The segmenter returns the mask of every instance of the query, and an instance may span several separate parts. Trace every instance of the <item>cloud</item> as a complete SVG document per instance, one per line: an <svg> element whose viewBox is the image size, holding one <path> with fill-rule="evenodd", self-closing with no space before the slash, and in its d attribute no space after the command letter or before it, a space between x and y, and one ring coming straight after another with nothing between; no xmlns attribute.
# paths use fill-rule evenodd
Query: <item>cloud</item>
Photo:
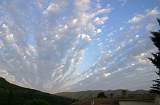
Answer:
<svg viewBox="0 0 160 105"><path fill-rule="evenodd" d="M91 1L89 0L78 0L80 1L76 0L75 3L76 8L77 6L76 10L77 8L79 12L83 12L89 9L91 7L89 6Z"/></svg>
<svg viewBox="0 0 160 105"><path fill-rule="evenodd" d="M128 23L135 24L141 22L144 18L146 16L141 15L137 15L133 17L128 21Z"/></svg>
<svg viewBox="0 0 160 105"><path fill-rule="evenodd" d="M112 12L112 8L109 6L105 7L103 6L93 7L93 2L90 0L74 0L76 1L68 0L56 0L49 2L42 0L37 0L37 2L30 0L27 4L25 0L13 0L11 1L5 1L1 7L0 12L2 13L0 17L0 75L8 79L14 83L33 88L53 93L55 92L68 91L79 89L87 89L91 88L96 89L102 87L105 89L110 88L119 87L121 82L122 84L127 87L128 79L127 75L132 71L135 76L136 72L133 69L137 70L138 68L136 61L142 62L145 66L142 69L151 70L152 68L147 69L147 66L143 59L139 54L151 48L150 43L147 38L144 38L139 32L138 28L129 30L125 27L121 27L112 31L105 35L102 33L108 19L112 19L107 15ZM134 16L129 25L133 26L138 25L146 20L148 20L145 25L141 27L147 26L147 28L154 27L154 25L146 25L152 22L150 17L156 14L155 10L149 10L144 13ZM117 82L116 77L121 77L119 84L111 84ZM145 75L138 75L139 78Z"/></svg>
<svg viewBox="0 0 160 105"><path fill-rule="evenodd" d="M152 17L157 16L160 14L160 12L156 9L158 8L153 8L155 9L147 10L147 11L146 15L149 16L154 16Z"/></svg>
<svg viewBox="0 0 160 105"><path fill-rule="evenodd" d="M62 1L55 0L55 1L48 4L47 8L43 9L45 7L44 5L43 7L43 3L45 3L40 0L36 2L38 3L37 4L40 6L41 10L43 10L43 14L56 13L60 12L61 10L65 9L68 4L65 0L60 0Z"/></svg>
<svg viewBox="0 0 160 105"><path fill-rule="evenodd" d="M156 9L158 8L154 8L152 9L147 9L145 13L144 14L140 14L133 16L130 20L129 18L128 23L134 24L138 24L144 20L145 19L151 17L156 17L160 14L158 10Z"/></svg>
<svg viewBox="0 0 160 105"><path fill-rule="evenodd" d="M96 32L97 34L102 32L102 30L101 29L97 29Z"/></svg>
<svg viewBox="0 0 160 105"><path fill-rule="evenodd" d="M3 71L3 75L6 78L14 77L12 82L24 86L34 88L45 91L50 92L60 91L64 91L79 82L87 78L91 77L91 73L88 74L89 71L81 70L80 66L83 62L84 56L86 52L86 47L91 43L98 33L102 32L101 26L96 27L94 20L97 17L106 13L110 13L111 10L108 8L92 8L90 0L77 0L73 2L64 0L56 0L52 2L47 2L42 0L38 0L35 2L31 0L27 3L23 0L22 1L16 0L11 1L4 1L8 3L0 6L4 9L0 9L0 12L4 12L7 14L2 14L0 24L1 22L0 30L1 34L0 41L0 67L4 69L0 71ZM100 17L101 23L107 20L105 17ZM68 3L70 7L68 9ZM9 3L11 5L6 5ZM22 6L18 5L21 4Z"/></svg>
<svg viewBox="0 0 160 105"><path fill-rule="evenodd" d="M76 89L83 89L90 88L97 89L102 87L106 89L116 89L120 87L124 88L137 89L142 89L140 88L148 89L147 86L149 87L151 83L150 81L152 80L153 72L153 67L147 59L150 55L149 55L153 50L153 46L151 40L149 39L150 33L145 29L147 25L149 29L151 26L153 30L157 29L157 24L156 24L154 19L157 15L156 16L152 15L148 15L148 13L146 10L142 13L134 16L127 22L129 23L127 27L123 27L123 26L116 30L112 30L110 33L105 36L105 41L101 42L102 38L96 38L98 39L96 44L100 50L104 53L101 53L96 61L87 71L88 71L87 76L88 78L82 81L81 81L76 85L71 88ZM119 78L119 83L115 85L111 83L118 81L116 77L121 77L123 78ZM132 83L137 83L138 79L138 84L142 84L144 85L141 85L133 86ZM91 84L87 85L87 83L89 80ZM138 75L137 77L137 73L142 74L144 75ZM150 12L155 9L149 9ZM92 76L89 76L90 73L93 73ZM147 78L150 74L151 78ZM127 85L129 81L131 84ZM149 81L147 82L144 83L144 81ZM144 54L146 52L149 54ZM103 81L104 82L99 82L99 81ZM135 75L136 77L137 79L135 79ZM153 13L156 14L158 13ZM82 85L77 85L80 84Z"/></svg>
<svg viewBox="0 0 160 105"><path fill-rule="evenodd" d="M107 77L111 75L111 73L104 73L104 76Z"/></svg>
<svg viewBox="0 0 160 105"><path fill-rule="evenodd" d="M97 10L96 14L101 14L106 13L106 14L111 12L112 10L112 8L103 8L98 10Z"/></svg>
<svg viewBox="0 0 160 105"><path fill-rule="evenodd" d="M111 13L112 9L113 8L109 7L107 8L100 8L96 10L96 11L92 13L92 17L94 17L98 15Z"/></svg>
<svg viewBox="0 0 160 105"><path fill-rule="evenodd" d="M79 36L84 40L87 42L91 42L92 40L90 36L85 34L80 34Z"/></svg>
<svg viewBox="0 0 160 105"><path fill-rule="evenodd" d="M100 15L106 14L106 15L110 13L111 13L112 9L111 7L106 7L108 8L98 8L96 11L92 13L90 17L94 19L94 21L97 25L101 25L105 23L109 18L108 16L102 16Z"/></svg>
<svg viewBox="0 0 160 105"><path fill-rule="evenodd" d="M50 4L44 12L44 14L48 13L49 12L57 12L60 8L58 4L53 3L51 4Z"/></svg>
<svg viewBox="0 0 160 105"><path fill-rule="evenodd" d="M147 55L148 57L151 52L152 51L150 51L146 52L148 53L142 53L134 57L138 60L139 63L144 64L150 64L151 63L147 57Z"/></svg>
<svg viewBox="0 0 160 105"><path fill-rule="evenodd" d="M101 17L96 17L94 20L94 21L97 25L101 25L105 23L105 21L106 21L110 18L106 16L107 17L103 17L99 18Z"/></svg>
<svg viewBox="0 0 160 105"><path fill-rule="evenodd" d="M9 27L5 24L2 24L2 28L8 29L7 28Z"/></svg>

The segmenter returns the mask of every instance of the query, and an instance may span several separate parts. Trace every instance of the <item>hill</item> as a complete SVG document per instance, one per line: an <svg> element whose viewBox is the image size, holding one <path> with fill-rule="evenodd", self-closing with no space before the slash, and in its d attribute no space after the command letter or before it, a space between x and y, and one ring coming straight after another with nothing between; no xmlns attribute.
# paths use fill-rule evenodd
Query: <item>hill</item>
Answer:
<svg viewBox="0 0 160 105"><path fill-rule="evenodd" d="M62 96L70 98L73 98L78 100L82 100L88 98L97 97L97 94L101 92L104 92L105 94L108 98L112 96L115 97L119 97L134 98L140 98L138 99L143 98L150 99L152 100L155 96L155 95L150 93L149 91L145 90L140 90L132 91L121 89L117 90L109 90L105 91L99 90L88 91L72 92L66 92L58 93L55 95Z"/></svg>
<svg viewBox="0 0 160 105"><path fill-rule="evenodd" d="M52 94L46 93L32 89L25 88L12 84L8 82L4 79L0 77L0 105L28 105L28 103L35 103L39 101L39 103L48 103L45 105L70 105L73 101L72 99L63 97L61 96L54 95Z"/></svg>
<svg viewBox="0 0 160 105"><path fill-rule="evenodd" d="M96 97L99 92L101 92L101 90L90 91L89 89L89 91L85 91L75 92L68 92L56 93L56 95L61 96L68 97L69 98L81 100L92 97Z"/></svg>
<svg viewBox="0 0 160 105"><path fill-rule="evenodd" d="M73 105L90 105L94 103L94 105L119 105L119 102L128 102L132 104L132 102L135 102L139 104L137 105L141 105L141 103L144 103L148 105L153 105L155 97L155 94L151 94L149 91L145 90L140 90L132 91L121 89L117 90L113 90L103 91L102 90L90 91L72 92L69 92L57 93L57 95L73 98L75 98L79 100L72 104ZM106 97L96 97L100 95L100 93L104 93L104 96Z"/></svg>

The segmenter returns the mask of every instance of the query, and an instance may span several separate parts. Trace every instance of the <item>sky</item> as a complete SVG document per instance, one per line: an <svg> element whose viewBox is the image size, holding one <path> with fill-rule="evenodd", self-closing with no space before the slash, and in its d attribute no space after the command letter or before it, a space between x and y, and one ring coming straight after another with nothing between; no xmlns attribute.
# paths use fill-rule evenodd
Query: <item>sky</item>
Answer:
<svg viewBox="0 0 160 105"><path fill-rule="evenodd" d="M51 93L54 93L68 91L97 90L120 89L128 89L132 90L145 89L149 89L152 84L152 80L156 78L155 71L156 69L153 65L147 58L151 57L151 53L157 50L150 39L150 31L156 31L160 29L156 20L156 18L160 18L160 0L26 0L0 0L0 76L5 78L12 83L25 87L32 88Z"/></svg>

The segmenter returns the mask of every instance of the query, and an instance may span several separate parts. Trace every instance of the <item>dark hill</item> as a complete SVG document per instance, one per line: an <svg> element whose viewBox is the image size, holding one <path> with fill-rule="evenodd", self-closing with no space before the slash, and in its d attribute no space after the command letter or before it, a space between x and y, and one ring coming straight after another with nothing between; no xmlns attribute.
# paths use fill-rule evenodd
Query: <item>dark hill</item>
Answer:
<svg viewBox="0 0 160 105"><path fill-rule="evenodd" d="M132 91L121 89L117 90L109 90L105 91L99 90L86 91L74 92L67 92L57 93L57 95L73 98L75 98L79 100L79 101L72 104L73 105L91 105L91 104L93 105L93 101L94 103L94 105L119 105L119 101L131 101L142 102L146 102L153 103L153 102L155 98L155 94L153 94L146 90L140 90ZM103 97L99 97L97 96L101 93L105 94L104 95Z"/></svg>
<svg viewBox="0 0 160 105"><path fill-rule="evenodd" d="M41 101L42 103L42 101L49 104L46 105L70 105L73 101L72 99L63 97L61 96L54 95L52 94L46 93L32 89L25 88L12 84L8 82L4 79L0 77L0 105L28 105L27 103L37 100Z"/></svg>
<svg viewBox="0 0 160 105"><path fill-rule="evenodd" d="M155 95L150 93L149 91L145 90L140 90L132 91L121 89L117 90L109 90L105 91L99 90L86 91L74 92L67 92L57 93L56 95L62 96L70 98L74 98L80 100L87 99L85 98L89 99L93 97L97 97L97 94L101 92L104 92L105 94L108 98L111 97L111 93L114 97L120 97L135 98L140 98L142 97L148 99L152 99L156 96Z"/></svg>

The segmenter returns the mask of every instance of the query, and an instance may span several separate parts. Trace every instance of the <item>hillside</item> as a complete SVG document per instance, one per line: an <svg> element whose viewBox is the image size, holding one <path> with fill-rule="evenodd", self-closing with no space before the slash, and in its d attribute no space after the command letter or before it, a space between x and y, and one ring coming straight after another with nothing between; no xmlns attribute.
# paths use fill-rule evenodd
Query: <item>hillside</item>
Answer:
<svg viewBox="0 0 160 105"><path fill-rule="evenodd" d="M75 98L79 100L79 101L76 102L71 105L92 105L90 104L94 103L94 105L119 105L119 102L135 102L139 104L137 105L141 105L141 103L146 103L143 105L153 105L154 99L155 99L155 95L150 93L149 91L143 90L130 91L128 90L118 89L120 90L113 90L103 91L99 90L93 91L89 91L73 92L69 92L57 93L57 95L73 98ZM104 93L105 95L105 97L101 95L101 97L97 97L100 93Z"/></svg>
<svg viewBox="0 0 160 105"><path fill-rule="evenodd" d="M153 93L152 95L149 91L145 90L140 90L132 91L120 89L118 90L111 90L103 91L108 98L109 97L112 95L115 97L120 97L135 98L143 98L141 97L148 99L153 99L155 97ZM82 100L88 98L97 97L97 94L101 92L102 92L102 90L94 90L96 91L92 90L94 91L88 91L72 92L66 92L58 93L55 95L67 97L69 98L73 98L75 99Z"/></svg>
<svg viewBox="0 0 160 105"><path fill-rule="evenodd" d="M92 97L96 97L99 92L101 92L101 90L97 90L93 91L87 91L73 92L66 92L58 93L55 95L62 96L66 97L80 100Z"/></svg>
<svg viewBox="0 0 160 105"><path fill-rule="evenodd" d="M47 103L47 105L70 105L73 101L72 99L63 97L61 96L59 96L47 93L42 92L32 89L25 88L18 86L15 85L8 82L4 79L0 77L0 105L28 105L27 103L37 100L41 101L43 103Z"/></svg>
<svg viewBox="0 0 160 105"><path fill-rule="evenodd" d="M95 98L95 102L100 103L109 103L113 100L118 99L125 99L146 100L153 100L155 96L156 95L152 94L145 90L141 90L133 91L118 89L120 90L113 90L103 91L105 93L106 97L106 99L105 100L96 98L98 93L103 92L101 91L103 90L88 91L72 92L68 92L58 93L54 95L52 94L46 93L32 89L24 88L10 83L5 80L6 79L0 78L0 105L32 105L27 103L36 100L38 100L49 103L47 104L41 104L44 105L70 105L73 103L75 105L83 103L90 103L90 101L93 97ZM81 101L74 103L75 100L75 99ZM36 104L31 104L34 105Z"/></svg>

